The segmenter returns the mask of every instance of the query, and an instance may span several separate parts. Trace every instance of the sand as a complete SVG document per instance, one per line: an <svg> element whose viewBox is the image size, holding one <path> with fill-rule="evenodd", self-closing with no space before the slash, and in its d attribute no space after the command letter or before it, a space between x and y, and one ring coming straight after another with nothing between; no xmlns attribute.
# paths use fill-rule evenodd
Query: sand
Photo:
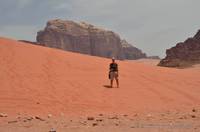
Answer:
<svg viewBox="0 0 200 132"><path fill-rule="evenodd" d="M100 114L107 115L102 119L107 119L107 116L119 115L117 116L126 115L133 116L137 114L145 117L142 122L147 120L145 115L159 113L166 113L170 111L173 118L173 112L189 115L193 108L199 109L200 104L200 67L181 69L165 68L147 64L136 61L116 61L119 65L120 83L120 88L109 88L108 71L108 66L111 61L110 59L85 55L69 52L28 44L5 38L0 38L0 113L5 113L9 116L0 118L0 130L9 131L17 130L17 126L21 129L20 132L27 129L26 127L19 127L21 125L9 125L7 121L16 119L17 116L40 116L45 118L45 122L48 114L53 115L58 122L66 116L68 122L71 119L79 120L80 117L86 118L90 116L96 117ZM199 118L194 118L187 118L183 120L189 123L199 121ZM37 126L38 120L34 118L30 131L36 131L34 126ZM154 119L159 123L161 116L156 116ZM192 130L198 129L198 122L195 127L191 127ZM127 131L134 129L127 125ZM111 131L115 131L113 127L108 125L107 128L111 127ZM74 131L80 131L85 128L78 128ZM43 125L46 129L50 129L48 125ZM106 127L102 126L97 130L102 130ZM42 130L42 124L37 131ZM165 120L168 124L171 121L167 119ZM20 124L20 120L17 119L17 123ZM121 129L126 129L122 125ZM116 129L120 131L125 131L118 129ZM89 131L87 128L85 131ZM120 118L123 123L124 121Z"/></svg>
<svg viewBox="0 0 200 132"><path fill-rule="evenodd" d="M132 61L135 62L138 62L146 65L157 66L160 61L160 59L150 59L146 58L148 59L144 59L132 60L126 60L130 62Z"/></svg>

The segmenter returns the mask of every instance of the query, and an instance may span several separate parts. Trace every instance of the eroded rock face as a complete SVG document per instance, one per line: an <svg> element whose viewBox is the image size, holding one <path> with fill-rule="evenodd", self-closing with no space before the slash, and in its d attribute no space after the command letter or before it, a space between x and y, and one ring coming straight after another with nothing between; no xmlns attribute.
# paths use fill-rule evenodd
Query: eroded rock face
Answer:
<svg viewBox="0 0 200 132"><path fill-rule="evenodd" d="M46 28L42 31L38 32L37 39L37 41L45 46L62 49L64 50L76 52L86 54L97 56L106 57L111 57L113 56L120 59L124 59L122 49L120 42L120 37L112 31L108 31L97 28L92 25L84 23L76 23L72 21L54 20L48 22Z"/></svg>
<svg viewBox="0 0 200 132"><path fill-rule="evenodd" d="M139 49L135 47L130 44L125 40L122 40L121 42L123 49L123 51L125 59L134 59L147 58L146 54L144 53Z"/></svg>
<svg viewBox="0 0 200 132"><path fill-rule="evenodd" d="M28 43L29 44L40 45L39 43L30 41L24 40L17 40L20 42Z"/></svg>
<svg viewBox="0 0 200 132"><path fill-rule="evenodd" d="M200 63L200 30L199 30L196 35L192 38L187 39L185 42L179 43L174 47L173 47L170 49L166 50L166 52L167 56L163 59L162 59L158 65L160 66L173 67L183 67L190 66L194 64Z"/></svg>
<svg viewBox="0 0 200 132"><path fill-rule="evenodd" d="M153 59L160 60L160 57L158 56L150 56L146 57L149 59Z"/></svg>
<svg viewBox="0 0 200 132"><path fill-rule="evenodd" d="M97 56L110 58L111 57L115 57L118 59L135 59L134 56L131 58L127 58L125 55L127 54L123 47L122 46L120 36L113 32L99 28L98 28L90 24L84 23L85 22L78 23L71 21L65 20L67 21L61 20L52 20L47 23L47 25L44 30L38 32L37 39L37 43L39 43L43 45L44 46L62 49L68 51L76 52L86 54ZM140 56L142 57L138 56L135 58L142 58L143 56L144 55Z"/></svg>

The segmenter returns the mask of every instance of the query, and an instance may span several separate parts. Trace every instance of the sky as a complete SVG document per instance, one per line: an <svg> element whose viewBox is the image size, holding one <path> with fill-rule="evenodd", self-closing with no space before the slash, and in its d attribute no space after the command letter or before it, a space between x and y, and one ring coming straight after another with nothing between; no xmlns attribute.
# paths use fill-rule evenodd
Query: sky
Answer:
<svg viewBox="0 0 200 132"><path fill-rule="evenodd" d="M35 41L37 32L45 27L47 21L54 19L73 20L78 22L83 21L111 30L119 34L123 40L125 39L134 46L140 49L148 55L157 55L164 58L166 49L176 45L176 43L185 41L189 37L193 37L200 28L200 0L0 0L0 36L22 40L26 40Z"/></svg>

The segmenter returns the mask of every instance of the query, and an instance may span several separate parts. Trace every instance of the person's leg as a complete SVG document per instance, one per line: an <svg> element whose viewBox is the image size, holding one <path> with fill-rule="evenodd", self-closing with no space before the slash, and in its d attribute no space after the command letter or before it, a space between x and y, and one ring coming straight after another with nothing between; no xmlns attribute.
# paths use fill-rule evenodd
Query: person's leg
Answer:
<svg viewBox="0 0 200 132"><path fill-rule="evenodd" d="M118 72L115 72L115 78L117 86L118 89L119 87L119 81L118 76Z"/></svg>
<svg viewBox="0 0 200 132"><path fill-rule="evenodd" d="M114 74L114 72L110 72L110 83L111 89L113 86Z"/></svg>
<svg viewBox="0 0 200 132"><path fill-rule="evenodd" d="M120 79L116 78L117 88L119 88L119 80Z"/></svg>
<svg viewBox="0 0 200 132"><path fill-rule="evenodd" d="M113 86L113 79L111 79L110 83L111 81L111 89Z"/></svg>

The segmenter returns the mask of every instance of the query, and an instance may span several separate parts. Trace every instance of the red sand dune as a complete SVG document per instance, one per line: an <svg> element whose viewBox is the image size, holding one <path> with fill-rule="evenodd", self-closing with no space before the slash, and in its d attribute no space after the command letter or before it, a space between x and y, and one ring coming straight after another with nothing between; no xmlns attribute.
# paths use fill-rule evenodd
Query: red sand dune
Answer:
<svg viewBox="0 0 200 132"><path fill-rule="evenodd" d="M11 114L21 113L38 114L56 114L65 113L71 115L76 114L116 113L120 114L147 111L156 111L172 109L179 109L199 105L200 101L200 68L178 69L173 69L147 65L141 63L136 61L118 61L120 73L120 88L107 88L103 85L109 85L108 74L108 67L110 60L105 58L95 57L48 48L27 44L4 38L0 38L0 112Z"/></svg>

